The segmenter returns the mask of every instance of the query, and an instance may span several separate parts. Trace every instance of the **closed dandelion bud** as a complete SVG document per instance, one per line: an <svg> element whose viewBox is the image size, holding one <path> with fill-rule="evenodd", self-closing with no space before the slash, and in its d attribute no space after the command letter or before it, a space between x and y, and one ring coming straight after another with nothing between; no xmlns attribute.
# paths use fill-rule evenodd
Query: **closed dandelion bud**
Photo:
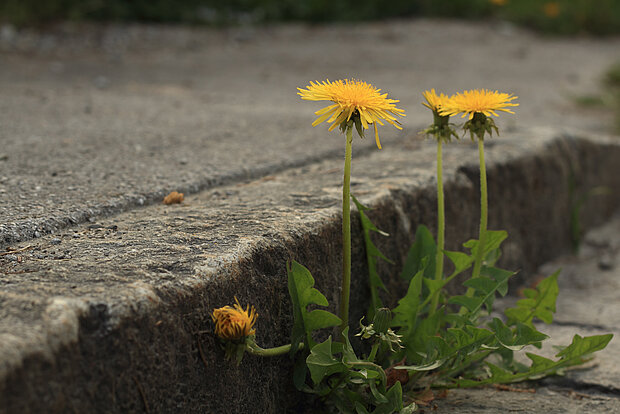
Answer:
<svg viewBox="0 0 620 414"><path fill-rule="evenodd" d="M376 312L372 323L374 330L377 334L386 334L391 324L392 317L391 316L391 310L387 308L379 308Z"/></svg>

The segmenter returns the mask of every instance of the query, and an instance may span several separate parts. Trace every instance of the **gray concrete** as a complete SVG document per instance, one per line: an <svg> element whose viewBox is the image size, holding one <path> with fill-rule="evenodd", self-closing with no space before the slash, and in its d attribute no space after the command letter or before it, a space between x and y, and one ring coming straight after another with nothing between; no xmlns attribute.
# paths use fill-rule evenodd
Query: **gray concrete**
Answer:
<svg viewBox="0 0 620 414"><path fill-rule="evenodd" d="M431 118L419 102L423 89L434 87L449 90L485 86L519 94L518 116L501 116L502 137L489 141L490 226L510 231L503 260L506 267L523 269L514 285L531 284L537 267L569 250L571 198L603 184L613 193L587 202L581 222L587 228L603 223L620 206L620 145L617 137L604 135L607 114L577 109L567 97L595 91L597 78L618 53L619 40L545 40L506 26L475 26L458 23L420 21L370 25L315 28L292 26L256 30L247 28L218 32L191 29L109 28L95 33L61 33L51 37L24 34L2 42L0 125L0 245L17 250L0 258L0 412L180 411L185 412L280 412L299 398L289 389L289 360L246 358L238 369L226 363L211 333L210 311L238 296L242 303L252 302L259 309L258 341L265 346L284 344L291 324L285 281L285 261L292 258L307 265L334 307L338 298L340 202L342 138L323 127L311 128L313 104L299 101L294 89L314 79L354 76L372 81L400 100L407 113L404 132L381 128L384 151L375 150L373 140L354 141L353 192L374 208L370 216L392 237L376 241L400 266L418 223L434 226L434 147L416 134ZM445 154L449 248L454 248L477 232L476 149L466 141L448 147ZM365 297L363 248L355 225L353 307L352 321L358 319ZM183 204L167 206L158 203L171 189L191 193ZM587 330L618 327L569 315L562 326L574 321ZM394 268L380 269L393 292L399 290ZM575 176L576 193L569 192L569 177ZM611 386L616 379L612 374L601 387Z"/></svg>
<svg viewBox="0 0 620 414"><path fill-rule="evenodd" d="M322 105L300 101L295 90L313 80L353 77L370 81L400 100L408 115L402 123L412 133L425 127L430 117L420 103L422 90L433 88L451 93L464 89L485 87L514 93L519 96L518 116L502 116L503 130L532 125L554 127L561 131L601 132L609 118L599 110L578 108L570 99L599 91L601 74L620 56L619 39L543 39L505 24L483 25L435 21L415 21L321 27L287 26L262 29L242 28L219 31L192 29L111 26L90 31L69 26L52 33L4 35L0 44L0 203L0 246L21 241L96 217L159 201L170 191L193 192L225 182L253 178L328 157L341 157L341 141L321 127L311 128L312 112ZM385 144L403 137L395 129L381 128ZM371 138L357 149L374 146Z"/></svg>

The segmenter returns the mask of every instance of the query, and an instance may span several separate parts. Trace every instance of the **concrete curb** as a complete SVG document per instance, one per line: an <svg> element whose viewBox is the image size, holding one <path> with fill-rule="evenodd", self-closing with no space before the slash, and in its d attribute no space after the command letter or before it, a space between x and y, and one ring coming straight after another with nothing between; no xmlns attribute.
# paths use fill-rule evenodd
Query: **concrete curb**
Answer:
<svg viewBox="0 0 620 414"><path fill-rule="evenodd" d="M24 253L25 263L14 261L6 265L0 322L0 412L282 412L300 399L290 386L290 362L287 358L263 359L247 357L238 368L226 363L211 333L210 310L229 303L235 295L244 303L251 302L259 309L258 340L264 347L286 343L290 322L284 262L293 258L310 268L320 289L335 308L338 293L340 222L338 192L341 165L330 159L300 168L288 170L254 181L205 191L187 200L186 207L150 206L98 221L96 225L76 226L74 234L60 235L66 258L51 257L52 235L39 238L31 253ZM523 269L515 284L528 283L535 268L570 248L571 195L567 179L574 177L576 194L604 184L613 193L585 204L581 222L585 229L605 221L620 205L620 145L616 139L561 137L549 129L530 129L489 141L490 228L501 226L511 234L503 256L505 267ZM382 151L354 158L353 193L373 209L369 214L378 227L392 235L376 242L396 262L395 270L402 264L417 224L434 224L433 146L407 138ZM456 250L466 235L474 235L478 220L475 152L467 144L450 146L446 152L448 247ZM354 259L351 321L359 320L366 299L364 252L358 226L354 226ZM383 278L392 292L400 288L394 268L382 267ZM124 238L122 253L112 241L116 236ZM103 258L110 248L118 255L112 261ZM126 229L126 235L111 229Z"/></svg>

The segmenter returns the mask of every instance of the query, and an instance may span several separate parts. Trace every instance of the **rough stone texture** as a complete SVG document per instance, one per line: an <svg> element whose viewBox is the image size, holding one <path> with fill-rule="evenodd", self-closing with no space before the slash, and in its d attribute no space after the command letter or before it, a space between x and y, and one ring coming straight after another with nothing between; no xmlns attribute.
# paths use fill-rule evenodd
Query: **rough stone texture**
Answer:
<svg viewBox="0 0 620 414"><path fill-rule="evenodd" d="M82 27L69 25L39 34L25 31L2 37L0 47L0 247L131 208L158 202L173 189L187 194L224 183L254 178L329 157L341 158L341 140L333 133L309 126L320 103L301 102L295 91L314 79L353 77L368 80L400 100L408 115L402 122L411 135L430 123L428 111L420 105L422 90L433 88L449 93L469 88L496 88L519 95L518 116L503 116L499 123L502 129L532 125L553 127L561 131L602 131L609 117L599 109L578 108L570 99L598 92L600 76L619 57L620 39L544 39L508 25L415 20L411 21L320 27L296 25L257 29L245 27L219 31L184 28L164 28L133 26ZM403 136L392 128L380 128L385 145ZM372 138L356 144L357 150L373 148Z"/></svg>
<svg viewBox="0 0 620 414"><path fill-rule="evenodd" d="M210 310L231 302L235 294L243 304L250 301L259 309L258 341L266 347L286 343L290 325L285 268L286 260L294 259L308 266L333 307L337 304L339 277L341 161L326 161L189 196L182 205L153 205L13 246L28 249L0 257L1 280L0 305L0 395L6 412L38 412L52 407L57 411L140 411L147 406L154 411L248 412L254 410L277 413L297 399L289 388L290 367L286 358L269 360L247 357L238 369L225 362L211 333ZM577 192L590 188L591 183L608 186L617 195L620 188L617 171L620 148L616 140L558 137L550 129L532 129L505 135L488 146L491 212L491 229L501 221L512 236L504 254L505 266L532 269L570 247L567 173L570 165L582 171ZM370 217L392 236L376 241L396 262L396 267L381 269L393 292L398 292L397 273L418 224L434 223L434 145L408 136L381 151L354 157L352 189L372 209ZM478 191L474 172L478 153L469 142L446 147L448 244L453 247L476 233ZM354 277L351 320L359 320L366 296L364 254L357 224L354 228ZM584 210L584 225L603 220L619 203L616 195L594 199ZM522 230L526 225L538 230L536 239ZM518 283L528 283L526 270Z"/></svg>
<svg viewBox="0 0 620 414"><path fill-rule="evenodd" d="M464 414L525 413L576 414L585 413L620 413L620 401L617 396L612 396L596 393L592 394L580 392L566 387L546 387L537 389L535 393L514 391L503 391L492 389L483 389L451 390L445 400L438 400L428 408L421 408L420 413L454 413Z"/></svg>

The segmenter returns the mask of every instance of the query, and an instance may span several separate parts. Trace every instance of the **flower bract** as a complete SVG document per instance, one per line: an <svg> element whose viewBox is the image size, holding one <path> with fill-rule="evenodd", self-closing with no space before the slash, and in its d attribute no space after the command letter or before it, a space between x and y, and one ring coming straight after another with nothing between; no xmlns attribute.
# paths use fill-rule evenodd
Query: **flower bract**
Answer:
<svg viewBox="0 0 620 414"><path fill-rule="evenodd" d="M504 93L483 89L478 90L470 90L464 91L453 96L442 105L440 111L440 115L455 115L462 112L462 117L468 116L471 121L475 113L480 113L486 116L498 116L497 111L513 113L509 108L518 106L520 104L511 102L518 97L511 94Z"/></svg>
<svg viewBox="0 0 620 414"><path fill-rule="evenodd" d="M253 327L256 321L258 315L254 307L247 306L244 310L235 297L235 306L226 306L213 310L212 318L215 323L215 334L225 340L233 341L243 339L256 333Z"/></svg>
<svg viewBox="0 0 620 414"><path fill-rule="evenodd" d="M303 100L320 101L330 101L334 103L314 113L319 116L311 125L315 126L325 121L332 124L329 128L330 132L338 126L342 127L352 120L355 122L358 132L362 136L364 130L368 129L373 124L377 146L381 149L378 133L377 124L384 125L383 120L401 130L396 116L405 116L404 110L398 108L394 105L400 100L388 99L386 93L363 81L346 79L332 82L328 80L321 82L310 82L306 89L298 88L298 94Z"/></svg>
<svg viewBox="0 0 620 414"><path fill-rule="evenodd" d="M450 98L442 93L438 95L433 88L429 91L424 91L422 94L426 101L421 103L433 111L433 124L423 131L425 134L434 136L438 139L444 141L449 142L452 136L458 139L458 136L449 122L449 115L441 115L440 111L446 104Z"/></svg>

